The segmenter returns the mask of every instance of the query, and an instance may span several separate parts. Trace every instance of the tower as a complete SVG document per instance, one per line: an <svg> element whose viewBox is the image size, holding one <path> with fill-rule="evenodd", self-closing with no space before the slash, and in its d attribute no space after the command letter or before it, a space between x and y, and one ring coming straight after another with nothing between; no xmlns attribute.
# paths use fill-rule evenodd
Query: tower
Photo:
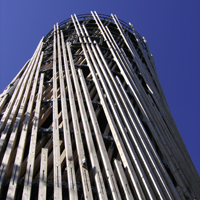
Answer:
<svg viewBox="0 0 200 200"><path fill-rule="evenodd" d="M200 180L198 175L174 122L159 82L153 58L149 50L145 39L136 32L132 25L119 20L115 15L98 15L95 11L90 14L74 16L56 25L39 43L32 57L3 92L0 97L0 110L1 114L0 129L0 193L2 199L97 199L191 199L200 198Z"/></svg>

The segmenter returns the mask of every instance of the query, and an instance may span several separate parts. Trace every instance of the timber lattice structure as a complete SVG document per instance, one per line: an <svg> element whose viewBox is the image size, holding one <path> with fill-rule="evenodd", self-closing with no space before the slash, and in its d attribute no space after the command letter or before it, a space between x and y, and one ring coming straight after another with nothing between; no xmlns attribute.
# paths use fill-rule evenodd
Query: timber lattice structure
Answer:
<svg viewBox="0 0 200 200"><path fill-rule="evenodd" d="M0 191L1 199L78 199L112 199L116 200L133 199L200 199L200 179L183 142L169 109L157 75L153 57L149 50L146 40L137 33L131 23L128 24L118 19L115 15L107 16L92 12L89 14L74 16L56 25L39 43L32 57L21 70L0 96Z"/></svg>

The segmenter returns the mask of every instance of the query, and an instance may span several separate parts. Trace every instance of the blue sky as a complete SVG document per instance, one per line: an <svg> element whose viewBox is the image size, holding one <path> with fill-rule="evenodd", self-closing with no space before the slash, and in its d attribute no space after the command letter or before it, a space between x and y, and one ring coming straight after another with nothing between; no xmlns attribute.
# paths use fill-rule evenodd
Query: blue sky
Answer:
<svg viewBox="0 0 200 200"><path fill-rule="evenodd" d="M116 16L126 22L131 22L139 33L146 38L151 52L154 56L158 75L168 103L175 121L185 144L199 174L200 174L200 111L200 69L199 65L200 55L200 0L177 0L160 1L156 0L146 1L142 0L138 1L104 0L98 1L84 0L68 1L70 0L47 1L43 0L29 1L25 0L13 1L0 0L0 94L19 71L25 63L32 55L40 39L48 33L56 22L60 22L70 17L71 14L81 14L88 13L92 10L104 14L116 14Z"/></svg>

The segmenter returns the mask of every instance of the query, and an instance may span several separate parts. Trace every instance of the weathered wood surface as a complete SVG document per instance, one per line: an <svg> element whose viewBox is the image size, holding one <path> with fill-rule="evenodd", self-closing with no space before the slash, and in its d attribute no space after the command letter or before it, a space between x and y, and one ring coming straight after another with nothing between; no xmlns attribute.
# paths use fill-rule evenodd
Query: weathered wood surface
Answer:
<svg viewBox="0 0 200 200"><path fill-rule="evenodd" d="M12 172L11 180L9 185L7 199L12 198L14 199L16 194L17 185L21 171L22 163L23 156L25 148L29 121L30 119L30 114L32 110L34 99L36 88L37 85L39 72L42 60L43 54L43 52L41 55L42 44L41 42L38 52L37 57L34 63L34 65L32 69L31 74L29 78L21 104L18 115L19 116L19 120L17 125L16 128L18 128L19 122L21 119L21 117L24 112L27 100L28 100L28 96L31 85L32 84L33 84L28 105L27 110L25 114L24 122L23 124L19 142L17 149L16 155ZM16 138L16 131L14 126L14 131L10 138L9 142L15 142ZM34 72L35 73L35 77L32 83L32 80L34 76ZM7 149L10 150L10 146L8 145Z"/></svg>
<svg viewBox="0 0 200 200"><path fill-rule="evenodd" d="M87 165L87 159L85 155L84 148L81 136L80 130L80 126L78 122L78 118L76 108L75 106L74 95L73 91L69 74L69 70L67 64L65 65L66 69L65 70L67 74L66 79L67 77L67 82L69 93L70 106L71 110L73 124L75 136L77 152L78 152L78 157L80 170L81 174L81 178L83 185L83 190L85 199L93 199L92 191L91 186L88 170ZM67 42L67 50L71 67L74 67L74 65L71 51L69 42L68 44Z"/></svg>
<svg viewBox="0 0 200 200"><path fill-rule="evenodd" d="M54 199L62 199L62 183L61 170L60 153L59 136L58 111L57 92L58 88L57 87L57 77L56 79L57 72L56 67L57 69L57 53L56 31L57 29L55 25L54 28L54 33L53 52L53 112L52 110L53 114L53 168L54 192Z"/></svg>
<svg viewBox="0 0 200 200"><path fill-rule="evenodd" d="M35 112L31 134L29 151L27 164L25 177L24 186L23 192L22 199L30 199L31 195L32 181L34 173L35 156L36 150L37 137L38 127L40 112L41 103L42 95L43 88L44 74L41 74L40 81L39 89L37 97Z"/></svg>
<svg viewBox="0 0 200 200"><path fill-rule="evenodd" d="M47 192L47 174L48 158L48 149L42 148L41 155L40 173L39 183L39 187L38 198L40 200L46 200Z"/></svg>
<svg viewBox="0 0 200 200"><path fill-rule="evenodd" d="M115 159L114 162L117 172L118 175L125 194L126 199L128 200L132 200L134 199L130 189L129 184L126 177L123 169L122 164L119 160Z"/></svg>
<svg viewBox="0 0 200 200"><path fill-rule="evenodd" d="M62 66L61 55L59 55L59 74L60 78L61 96L62 111L62 115L64 134L64 141L66 153L66 157L67 173L68 180L69 194L69 199L74 199L74 200L78 199L77 188L75 173L73 156L72 147L71 137L70 133L69 120L67 108L66 95L64 84L64 80ZM61 31L62 50L64 55L66 55L66 51L65 49L63 33ZM65 74L67 74L66 71Z"/></svg>

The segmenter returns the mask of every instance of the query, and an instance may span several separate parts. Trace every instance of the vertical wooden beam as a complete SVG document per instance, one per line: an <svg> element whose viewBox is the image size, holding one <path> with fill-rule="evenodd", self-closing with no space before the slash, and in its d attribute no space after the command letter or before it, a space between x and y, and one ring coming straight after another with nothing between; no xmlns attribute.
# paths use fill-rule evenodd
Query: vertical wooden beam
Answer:
<svg viewBox="0 0 200 200"><path fill-rule="evenodd" d="M4 95L6 95L16 82L18 78L18 81L26 69L30 61L30 59L29 59L18 73L15 77L10 83L4 90L0 95L0 103Z"/></svg>
<svg viewBox="0 0 200 200"><path fill-rule="evenodd" d="M161 179L163 176L166 181L167 185L170 189L170 193L171 191L175 199L179 199L179 196L174 186L165 169L160 161L160 160L146 132L133 106L130 101L130 100L123 87L121 83L119 78L117 76L116 78L118 85L119 83L120 91L121 89L120 95L124 95L123 96L122 100L123 98L124 105L126 105L126 109L129 114L129 115L131 119L134 115L135 120L137 123L140 129L141 133L143 133L144 137L146 137L146 140L149 145L150 149L149 149L148 153L153 154L156 162L160 169L162 174L160 176ZM124 102L125 100L126 102L126 103ZM168 190L167 187L166 190Z"/></svg>
<svg viewBox="0 0 200 200"><path fill-rule="evenodd" d="M43 56L43 52L40 56L40 53L42 46L41 44L40 49L40 50L38 54L38 58L35 63L30 77L29 78L28 84L26 88L22 102L22 107L21 105L22 112L22 114L25 107L28 97L29 89L30 88L34 73L35 71L35 78L34 79L29 101L28 104L27 110L25 116L24 122L21 133L16 155L13 168L12 174L9 186L7 195L7 199L12 198L14 199L15 198L18 181L20 177L21 173L21 166L25 148L27 132L28 130L28 126L30 118L30 114L32 110L34 99L36 89L37 85L39 72ZM40 58L39 63L37 63L39 56ZM37 67L36 73L35 70L36 68Z"/></svg>
<svg viewBox="0 0 200 200"><path fill-rule="evenodd" d="M43 88L44 74L41 74L40 82L39 87L38 96L37 96L35 112L34 119L33 123L29 149L28 160L27 164L25 177L24 186L22 197L23 200L25 200L30 199L31 195L32 181L34 173L35 154L36 148L37 137L39 118L40 114L40 110L42 95Z"/></svg>
<svg viewBox="0 0 200 200"><path fill-rule="evenodd" d="M144 66L137 52L128 35L125 35L125 34L116 16L113 18L120 32L130 51L131 52L135 55L135 58L137 65L141 72L146 83L150 84L151 88L153 88L154 92L154 95L150 98L146 95L147 96L143 98L144 104L143 105L148 114L150 118L153 118L153 121L157 122L159 121L158 125L163 129L162 131L163 135L166 139L166 143L167 143L173 155L176 159L174 164L176 168L176 172L180 173L179 174L175 173L177 178L176 180L182 185L183 186L186 196L190 196L190 194L188 193L194 193L191 191L192 192L187 191L188 185L189 187L189 181L188 183L187 178L191 179L189 174L186 174L189 176L185 177L183 172L187 170L185 169L190 166L187 165L187 158L185 161L183 157L188 154L186 154L183 152L181 153L182 150L179 144L180 143L181 144L182 139L180 139L180 135L176 133L178 133L178 131L174 132L171 128L170 122L168 123L168 118L165 118L165 123L158 112L157 114L155 113L159 111L158 110L152 107L152 99L155 101L160 110L164 114L163 118L165 117L165 113L169 113L168 111L168 105L167 107L165 106L167 109L163 110L164 109L163 105L161 105L160 97L162 97L162 94L158 94L154 84L153 85L152 79L149 75L149 73L144 72ZM141 44L139 41L136 34L136 40L142 52L142 50ZM179 141L177 144L175 143L176 139L177 136L179 138L177 141ZM184 163L186 164L179 165L178 162ZM167 122L168 124L168 128L166 125ZM173 136L171 136L171 133L173 133ZM180 180L180 176L182 180L181 182ZM196 187L196 184L194 184L194 187ZM174 148L176 146L179 148ZM182 184L186 185L184 187ZM140 89L141 93L143 92ZM194 181L192 181L193 185ZM191 195L194 196L193 194Z"/></svg>
<svg viewBox="0 0 200 200"><path fill-rule="evenodd" d="M58 44L59 64L59 76L60 80L61 96L62 114L63 126L64 138L64 142L66 153L66 163L67 171L68 183L69 199L71 199L78 200L77 187L76 180L74 163L73 156L72 146L70 129L69 124L68 114L66 96L64 82L63 72L62 65L61 55L60 50L60 41L59 32L58 35ZM64 39L63 34L61 31L61 42L62 44L63 58L66 54Z"/></svg>
<svg viewBox="0 0 200 200"><path fill-rule="evenodd" d="M134 90L132 85L131 84L132 80L130 76L129 78L129 74L127 74L126 69L123 63L124 62L119 62L118 58L117 58L116 54L117 54L119 58L118 52L113 50L112 47L109 42L113 43L110 40L110 39L107 34L105 36L104 32L106 32L104 27L103 27L102 23L99 19L96 13L95 13L98 19L98 22L96 19L96 22L101 24L101 28L99 24L99 27L101 30L105 40L106 40L107 45L109 46L114 58L118 65L122 73L122 74L127 82L127 83L130 87L132 92L134 93ZM145 118L146 116L149 121L149 119L147 115L148 111L147 107L146 106L144 110L144 107L140 104L139 104L142 109L142 112L145 113ZM191 196L190 195L187 190L185 186L181 184L183 184L184 182L184 178L183 181L178 183L180 184L183 186L184 190L185 191L187 196ZM178 179L179 179L179 175L176 173ZM155 113L152 113L154 114L150 114L154 116ZM108 36L108 40L106 39ZM140 60L137 62L141 62ZM115 48L114 45L113 48ZM147 114L146 112L147 110ZM95 19L95 16L94 17Z"/></svg>
<svg viewBox="0 0 200 200"><path fill-rule="evenodd" d="M87 159L85 155L82 139L78 119L75 103L74 99L74 95L70 78L69 73L69 69L66 61L66 55L64 55L65 61L65 65L66 69L65 69L67 81L69 98L73 125L75 138L77 151L78 153L79 166L81 174L81 177L84 195L85 199L93 199L90 180L89 178L89 175L87 167ZM67 47L69 58L70 64L72 67L73 63L73 59L71 53L70 45L68 41L67 46Z"/></svg>
<svg viewBox="0 0 200 200"><path fill-rule="evenodd" d="M139 161L139 163L143 163L143 168L147 171L148 171L148 175L152 181L152 185L153 184L156 191L161 198L164 198L164 195L159 185L161 185L163 190L165 190L167 197L167 198L171 199L172 197L164 179L161 176L160 171L158 167L153 158L149 148L143 138L140 132L127 107L117 85L113 75L112 74L108 66L98 45L96 43L96 47L100 56L103 62L104 66L100 63L99 64L106 80L107 80L109 86L119 110L128 130L130 134L129 134L135 149L136 149L138 153L138 157L140 157L141 161ZM109 84L109 80L110 78L112 80L113 84ZM158 184L156 177L158 178L160 184ZM106 67L107 71L103 68ZM134 135L138 135L138 139L136 136ZM121 101L119 101L119 96L120 98ZM139 167L141 170L142 166ZM137 134L132 134L134 132ZM116 92L114 89L115 86ZM129 114L127 117L127 113ZM129 115L129 120L128 118ZM139 141L140 138L140 143ZM109 74L109 78L108 77Z"/></svg>
<svg viewBox="0 0 200 200"><path fill-rule="evenodd" d="M107 179L108 179L108 181L111 193L113 197L113 199L117 198L117 196L120 195L115 193L119 193L118 188L114 175L113 171L108 155L104 142L102 136L98 122L96 116L92 103L90 97L88 89L87 91L87 87L82 71L79 69L78 71L80 80L82 85L83 90L87 105L91 118L92 123L94 131L100 152L104 167Z"/></svg>
<svg viewBox="0 0 200 200"><path fill-rule="evenodd" d="M80 33L76 26L75 27L79 37L80 42L82 43L82 47L90 70L95 84L101 101L104 112L106 116L108 122L110 126L116 145L121 156L121 158L125 167L128 167L128 170L132 179L134 187L139 199L145 199L145 197L140 185L137 179L137 177L128 157L128 155L126 151L121 138L118 131L112 115L109 108L107 103L105 100L104 95L99 82L97 79L95 70L94 70L89 58L87 51L88 50L90 53L91 58L94 59L94 58L93 54L91 54L91 50L88 44L83 31L81 28L81 30L84 40L84 42L86 42L87 49L86 49L84 44L83 43L82 38L80 35ZM116 199L118 199L121 197L117 194L119 193L117 192L114 194L116 195ZM103 81L102 85L104 83ZM95 61L94 64L96 63ZM117 190L118 192L118 187Z"/></svg>
<svg viewBox="0 0 200 200"><path fill-rule="evenodd" d="M114 129L110 129L113 134L114 139L116 139L116 145L118 148L118 150L122 159L123 163L126 168L126 165L129 169L130 176L139 199L143 195L142 199L143 198L145 198L143 193L141 193L142 190L135 172L130 163L130 159L128 157L127 153L121 140L121 138L118 131L117 130L118 133L113 132ZM119 117L119 115L114 104L113 100L112 100L110 92L108 91L108 87L104 80L97 64L94 58L94 56L88 44L87 47L91 58L95 68L98 74L98 76L103 87L109 102L109 104L114 114L114 118L116 119L121 131L124 134L122 135L126 135L122 121ZM136 155L134 151L132 151L132 147L131 147L129 139L127 137L123 137L127 139L126 140L129 150L129 152L132 152L132 156L135 157ZM146 186L147 192L149 192L150 196L153 196L153 194ZM96 56L96 51L92 44L90 45L93 47L93 51ZM147 181L147 179L144 180L144 176L141 181ZM97 60L100 65L99 59L97 56ZM87 36L89 36L87 33L86 31ZM88 37L89 41L91 40ZM87 42L85 38L86 44ZM84 29L85 31L87 30L85 29ZM111 115L111 114L112 113L108 114ZM134 161L136 160L135 158ZM148 181L147 184L148 186Z"/></svg>
<svg viewBox="0 0 200 200"><path fill-rule="evenodd" d="M171 156L170 158L169 154L173 154L175 157L179 151L177 148L175 153L174 151L174 142L170 135L171 135L167 127L163 121L163 120L158 112L159 111L153 107L155 106L152 106L153 100L152 98L145 94L144 89L139 82L139 85L137 82L137 77L135 81L136 83L137 84L133 83L132 79L127 71L128 67L127 70L124 65L120 66L120 69L124 68L123 75L135 97L140 108L146 118L148 123L151 121L158 122L160 123L156 123L156 126L158 126L159 132L163 133L161 137L164 138L165 148L172 153L166 154L169 160L170 159L171 160ZM186 195L190 195L187 190L187 182L182 172L182 170L176 170L179 169L178 163L175 159L172 163L171 161L170 167L175 173L174 173L176 177L177 182L183 186ZM142 71L144 75L146 74L141 67L142 65L141 61L139 57L136 52L136 58L138 58L137 63L138 66ZM127 44L128 46L130 43L130 48L133 52L137 51L132 47L131 47L132 43L127 39L128 43ZM179 156L176 160L180 160L179 157L183 157L180 153ZM159 105L158 100L157 102L156 98L153 99L156 100L158 106ZM165 154L166 150L162 152ZM117 46L116 43L115 46Z"/></svg>
<svg viewBox="0 0 200 200"><path fill-rule="evenodd" d="M38 54L38 52L41 47L43 38L42 38L37 47L32 57L30 63L29 61L28 65L20 79L11 98L11 99L8 104L5 111L3 116L2 117L0 121L0 132L2 131L6 123L7 123L6 127L5 128L6 130L10 129L7 127L10 126L10 125L12 121L7 122L8 118L11 120L13 120L13 118L15 118L16 113L20 103L22 96L22 94L25 88L27 80L34 64L35 59Z"/></svg>
<svg viewBox="0 0 200 200"><path fill-rule="evenodd" d="M119 160L115 159L114 161L115 167L117 171L117 173L119 177L119 179L121 183L125 196L127 200L133 200L132 192L131 192L128 181L127 180L126 176L123 169L122 164Z"/></svg>
<svg viewBox="0 0 200 200"><path fill-rule="evenodd" d="M38 199L41 200L46 200L47 190L47 172L48 156L48 149L44 148L42 148L41 157L40 171L39 186Z"/></svg>
<svg viewBox="0 0 200 200"><path fill-rule="evenodd" d="M107 199L106 191L101 171L98 160L94 144L92 137L91 132L89 125L89 123L84 105L83 103L83 99L81 94L81 90L79 85L77 75L76 73L74 64L72 58L70 62L71 67L72 75L74 82L76 92L78 100L78 103L80 111L81 117L85 135L87 145L90 157L92 168L93 173L97 189L98 193L99 199ZM71 52L69 52L69 56L71 59L72 55ZM73 23L75 24L74 18L72 16Z"/></svg>
<svg viewBox="0 0 200 200"><path fill-rule="evenodd" d="M32 60L31 64L27 68L23 75L18 83L17 87L10 101L2 118L0 122L1 125L0 126L3 132L1 133L0 144L0 153L4 148L6 144L9 133L9 131L14 120L15 122L14 127L13 125L14 132L16 132L20 122L21 118L21 115L22 117L24 113L25 105L24 107L27 97L27 96L31 86L31 79L28 80L29 77L32 72L32 75L34 71L38 60L39 59L38 48L36 53L35 51L34 58L33 57ZM21 102L21 105L19 110L19 112L18 109ZM6 123L4 130L2 128L3 128L5 123ZM17 113L17 116L15 120L15 116ZM26 95L23 94L24 90ZM41 47L41 42L40 45L39 47ZM35 66L34 63L34 62L36 62ZM23 97L23 101L22 98L22 96ZM19 93L18 91L19 89ZM14 106L13 104L14 102ZM9 115L9 119L8 117Z"/></svg>
<svg viewBox="0 0 200 200"><path fill-rule="evenodd" d="M1 113L2 109L4 106L9 95L8 94L7 92L1 99L0 104L0 111Z"/></svg>
<svg viewBox="0 0 200 200"><path fill-rule="evenodd" d="M54 34L53 53L53 159L54 185L54 198L55 200L58 199L58 200L62 199L62 185L61 172L60 153L59 137L58 118L58 111L57 92L57 80L56 76L57 72L56 67L57 69L57 64L56 60L57 60L56 41L56 27L54 24Z"/></svg>

